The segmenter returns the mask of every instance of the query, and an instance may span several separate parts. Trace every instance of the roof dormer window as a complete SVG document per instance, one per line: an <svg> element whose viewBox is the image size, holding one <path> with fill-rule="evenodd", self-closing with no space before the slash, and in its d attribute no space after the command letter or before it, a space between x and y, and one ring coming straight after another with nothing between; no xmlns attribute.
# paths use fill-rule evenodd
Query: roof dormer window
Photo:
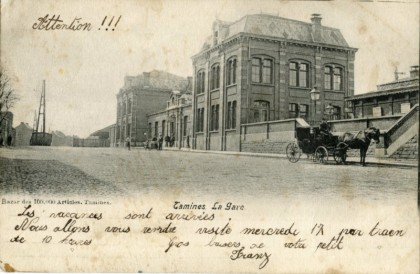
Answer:
<svg viewBox="0 0 420 274"><path fill-rule="evenodd" d="M218 43L218 31L215 31L214 33L213 40L214 38L213 43L215 45L219 44Z"/></svg>

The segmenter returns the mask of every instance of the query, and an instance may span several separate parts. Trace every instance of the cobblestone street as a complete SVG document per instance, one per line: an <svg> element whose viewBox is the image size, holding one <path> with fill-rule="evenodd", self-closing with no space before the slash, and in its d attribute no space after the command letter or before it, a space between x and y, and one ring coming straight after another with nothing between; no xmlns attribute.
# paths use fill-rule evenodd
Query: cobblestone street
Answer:
<svg viewBox="0 0 420 274"><path fill-rule="evenodd" d="M171 151L148 151L141 149L128 150L105 148L100 149L90 148L29 147L19 149L1 149L0 154L0 188L1 194L35 195L96 196L108 197L138 195L152 193L176 193L187 196L194 195L194 197L227 195L251 198L257 196L261 198L298 198L319 197L331 199L350 199L363 197L372 200L394 200L417 199L417 169L391 166L375 166L361 167L357 165L337 165L332 162L325 165L302 160L294 164L284 159Z"/></svg>

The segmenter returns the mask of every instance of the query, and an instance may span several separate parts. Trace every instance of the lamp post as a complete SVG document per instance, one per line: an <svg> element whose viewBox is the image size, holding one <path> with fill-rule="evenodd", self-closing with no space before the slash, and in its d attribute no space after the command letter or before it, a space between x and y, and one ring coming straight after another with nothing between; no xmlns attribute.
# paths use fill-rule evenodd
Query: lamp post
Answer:
<svg viewBox="0 0 420 274"><path fill-rule="evenodd" d="M314 112L312 124L314 125L316 122L316 103L319 99L320 97L320 93L315 85L314 87L310 92L310 96L312 101L314 101Z"/></svg>

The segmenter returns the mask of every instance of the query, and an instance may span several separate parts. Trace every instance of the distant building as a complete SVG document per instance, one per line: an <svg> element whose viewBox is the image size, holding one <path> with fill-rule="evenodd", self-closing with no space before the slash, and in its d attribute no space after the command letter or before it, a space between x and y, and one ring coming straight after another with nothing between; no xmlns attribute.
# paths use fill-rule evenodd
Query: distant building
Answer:
<svg viewBox="0 0 420 274"><path fill-rule="evenodd" d="M89 137L91 137L95 136L99 138L100 139L110 139L110 132L111 128L115 126L115 124L110 125L102 129L98 130L91 134L90 135Z"/></svg>
<svg viewBox="0 0 420 274"><path fill-rule="evenodd" d="M141 75L137 76L126 76L124 80L124 85L117 95L117 119L115 129L115 138L111 140L111 146L123 146L128 136L134 144L145 142L149 130L147 114L153 113L166 107L167 101L173 90L179 90L183 92L191 91L192 85L192 78L185 78L161 71L154 70L150 72L145 72Z"/></svg>
<svg viewBox="0 0 420 274"><path fill-rule="evenodd" d="M32 135L33 129L26 123L21 122L15 129L15 136L14 145L17 146L29 146L30 144L30 140Z"/></svg>
<svg viewBox="0 0 420 274"><path fill-rule="evenodd" d="M302 118L313 123L322 119L327 106L331 105L334 119L340 119L344 113L344 98L354 95L354 60L357 49L350 47L339 29L323 26L320 14L313 14L309 23L264 14L246 15L235 22L215 21L212 26L212 34L205 42L200 52L192 57L194 70L193 115L193 148L207 150L240 150L240 125L293 118ZM315 101L311 100L311 91L315 91L319 96Z"/></svg>
<svg viewBox="0 0 420 274"><path fill-rule="evenodd" d="M347 101L349 112L354 118L375 117L395 115L399 115L407 113L414 105L419 103L419 66L412 66L410 72L410 76L405 78L397 79L388 83L378 85L376 91L353 96L347 99ZM398 74L396 74L396 78L398 78Z"/></svg>
<svg viewBox="0 0 420 274"><path fill-rule="evenodd" d="M166 108L160 111L148 115L148 129L147 137L152 140L154 137L159 138L160 134L164 139L166 136L175 138L174 146L180 148L184 147L189 148L192 131L192 97L191 93L182 93L179 91L173 91L167 103Z"/></svg>
<svg viewBox="0 0 420 274"><path fill-rule="evenodd" d="M0 146L7 145L8 145L8 140L10 140L10 142L14 142L13 137L13 127L12 129L13 121L13 113L11 112L0 112Z"/></svg>
<svg viewBox="0 0 420 274"><path fill-rule="evenodd" d="M74 137L65 135L63 132L59 131L54 131L50 134L52 134L52 139L51 146L73 146L73 138Z"/></svg>

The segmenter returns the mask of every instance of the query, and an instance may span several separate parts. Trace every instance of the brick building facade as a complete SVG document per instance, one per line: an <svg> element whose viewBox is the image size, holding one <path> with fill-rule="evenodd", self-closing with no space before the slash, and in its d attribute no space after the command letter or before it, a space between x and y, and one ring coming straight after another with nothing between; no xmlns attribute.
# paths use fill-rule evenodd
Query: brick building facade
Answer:
<svg viewBox="0 0 420 274"><path fill-rule="evenodd" d="M240 151L241 125L255 123L301 117L308 121L319 121L323 117L326 106L332 105L334 118L339 119L344 113L344 98L354 95L354 58L357 50L349 46L338 29L322 26L320 15L313 15L310 23L302 22L264 14L246 15L234 23L217 20L212 25L212 34L205 42L201 52L192 57L194 70L192 146L196 149ZM311 101L310 94L311 90L319 91L318 101Z"/></svg>
<svg viewBox="0 0 420 274"><path fill-rule="evenodd" d="M175 140L174 147L183 148L189 148L192 131L191 122L192 124L192 97L191 93L182 93L179 91L174 91L167 103L166 109L148 115L149 130L148 135L149 139L157 138L161 135L163 137L173 137Z"/></svg>
<svg viewBox="0 0 420 274"><path fill-rule="evenodd" d="M146 140L149 129L148 127L147 114L156 112L156 110L165 109L167 101L173 90L179 90L186 91L192 89L191 78L185 78L161 71L154 70L150 72L145 72L141 75L137 76L126 76L124 80L124 85L117 95L117 119L111 141L111 146L123 146L127 137L130 137L133 144L140 144Z"/></svg>

